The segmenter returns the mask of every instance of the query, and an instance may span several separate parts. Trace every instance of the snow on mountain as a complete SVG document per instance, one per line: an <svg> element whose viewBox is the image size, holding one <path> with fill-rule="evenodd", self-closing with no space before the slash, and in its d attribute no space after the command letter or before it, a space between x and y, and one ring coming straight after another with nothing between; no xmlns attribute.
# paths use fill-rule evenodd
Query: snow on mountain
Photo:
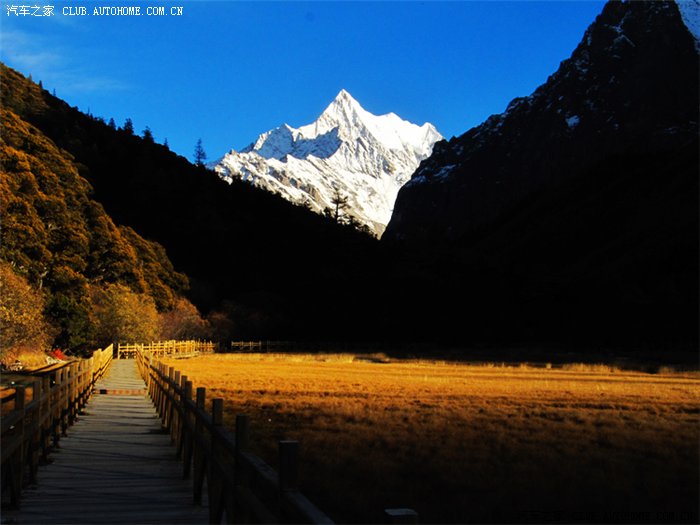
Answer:
<svg viewBox="0 0 700 525"><path fill-rule="evenodd" d="M214 169L227 181L239 178L278 194L291 201L302 204L319 213L328 208L334 209L332 202L334 196L348 197L348 214L380 236L390 219L396 196L401 186L408 180L421 161L431 154L434 143L443 138L432 124L416 125L402 119L393 113L377 116L367 112L346 90L342 90L315 122L296 129L286 124L260 135L256 141L239 152L232 150L216 163Z"/></svg>

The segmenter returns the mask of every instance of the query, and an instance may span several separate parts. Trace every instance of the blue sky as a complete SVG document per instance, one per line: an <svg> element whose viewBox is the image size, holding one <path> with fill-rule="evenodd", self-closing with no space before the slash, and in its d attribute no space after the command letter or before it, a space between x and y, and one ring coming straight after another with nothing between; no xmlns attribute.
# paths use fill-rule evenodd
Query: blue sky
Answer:
<svg viewBox="0 0 700 525"><path fill-rule="evenodd" d="M53 17L20 17L7 14L7 6L25 3L0 0L0 56L3 62L39 82L72 105L121 124L129 117L139 133L148 125L159 143L167 138L170 148L189 158L200 136L211 161L233 148L240 150L260 134L285 122L296 127L312 122L344 87L368 110L376 114L392 112L415 123L432 122L444 136L459 135L494 113L502 112L513 97L531 94L568 57L603 6L603 1L483 1L295 2L185 1L42 0L31 4L55 5ZM137 6L144 10L147 6L184 7L182 16L134 17L63 16L63 7Z"/></svg>

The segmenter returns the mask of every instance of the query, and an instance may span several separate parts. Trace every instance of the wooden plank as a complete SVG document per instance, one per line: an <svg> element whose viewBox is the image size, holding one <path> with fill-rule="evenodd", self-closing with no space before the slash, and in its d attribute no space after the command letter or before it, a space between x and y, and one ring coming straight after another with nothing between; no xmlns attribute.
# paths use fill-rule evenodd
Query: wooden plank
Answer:
<svg viewBox="0 0 700 525"><path fill-rule="evenodd" d="M121 383L116 385L112 388L96 388L92 391L95 393L102 393L114 395L132 395L133 392L138 392L139 394L146 395L144 384L136 385L129 383ZM125 392L121 394L120 392Z"/></svg>
<svg viewBox="0 0 700 525"><path fill-rule="evenodd" d="M99 368L93 377L93 364L78 363L56 373L56 387L50 394L62 407L53 417L69 437L53 457L53 463L42 475L39 486L27 492L23 512L4 514L14 523L192 523L219 522L225 512L227 522L247 516L246 509L263 522L285 519L330 523L330 519L296 490L297 443L288 441L280 443L280 474L247 450L244 417L236 418L242 424L236 439L222 427L223 402L214 398L212 414L204 412L204 390L198 389L196 402L192 400L192 385L178 371L159 362L154 356L167 354L189 355L197 351L214 349L196 341L172 342L132 345L135 359L116 361L110 369L111 352L95 353ZM189 474L190 460L193 468L193 485L182 478L183 468L174 460L176 456L186 458L185 477ZM86 384L97 393L84 410ZM92 386L92 378L102 374L103 369L107 371L101 381ZM125 355L131 348L120 344L118 354ZM210 507L192 504L192 500L202 503L209 496ZM251 348L262 348L262 341L246 343ZM181 450L171 446L173 439L181 444ZM34 432L36 421L31 419L30 432ZM274 518L279 510L287 516ZM75 420L78 424L73 428L69 427Z"/></svg>
<svg viewBox="0 0 700 525"><path fill-rule="evenodd" d="M182 479L181 467L175 459L175 449L171 445L169 436L161 432L160 420L150 400L144 395L127 395L94 395L73 427L69 428L67 437L61 440L61 447L51 454L52 463L38 470L38 485L24 492L21 510L3 510L3 521L18 523L207 523L208 514L206 506L192 506L191 488L188 481ZM115 360L106 375L95 387L99 390L142 390L146 387L137 373L135 360Z"/></svg>

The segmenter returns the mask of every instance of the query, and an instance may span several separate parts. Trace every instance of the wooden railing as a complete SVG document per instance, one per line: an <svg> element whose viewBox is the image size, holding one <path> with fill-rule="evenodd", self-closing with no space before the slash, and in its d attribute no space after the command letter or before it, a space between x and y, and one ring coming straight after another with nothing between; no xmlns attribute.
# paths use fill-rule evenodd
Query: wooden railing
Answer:
<svg viewBox="0 0 700 525"><path fill-rule="evenodd" d="M91 395L95 382L104 375L112 361L113 349L112 345L102 350L95 351L89 359L80 359L54 364L23 374L2 388L1 459L2 491L9 490L10 505L19 506L22 488L26 481L36 483L39 464L47 461L49 451L58 444L60 437L66 435L67 428L75 421Z"/></svg>
<svg viewBox="0 0 700 525"><path fill-rule="evenodd" d="M291 523L332 523L331 519L298 491L297 480L298 441L279 441L279 474L248 449L249 418L244 415L236 416L235 435L223 428L223 399L213 398L211 413L205 410L206 389L199 387L193 397L193 386L186 376L157 360L157 356L149 352L137 352L136 357L140 371L148 387L149 393L162 420L163 427L169 432L177 448L177 456L183 461L183 477L192 479L193 503L202 503L205 478L211 523L220 523L225 514L227 522Z"/></svg>
<svg viewBox="0 0 700 525"><path fill-rule="evenodd" d="M212 342L189 340L191 341L176 341L167 341L153 342L145 344L129 344L119 343L117 346L117 358L134 358L138 352L148 352L155 355L196 355L202 353L211 353L215 351L216 344Z"/></svg>
<svg viewBox="0 0 700 525"><path fill-rule="evenodd" d="M386 343L366 342L299 341L258 340L256 341L249 340L247 341L231 341L227 347L220 348L222 352L262 352L309 352L350 353L354 352L367 353L384 351L394 349L397 345L390 345Z"/></svg>

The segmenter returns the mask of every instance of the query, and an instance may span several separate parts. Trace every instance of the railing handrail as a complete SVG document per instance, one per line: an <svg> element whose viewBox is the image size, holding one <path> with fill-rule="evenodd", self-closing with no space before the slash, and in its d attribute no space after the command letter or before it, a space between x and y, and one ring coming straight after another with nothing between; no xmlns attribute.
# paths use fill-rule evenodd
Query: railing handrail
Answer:
<svg viewBox="0 0 700 525"><path fill-rule="evenodd" d="M215 351L216 344L210 341L189 340L185 341L179 341L172 340L168 341L161 341L146 343L118 343L117 348L117 358L131 357L135 357L138 352L148 352L160 354L178 354L197 355L203 353L211 353Z"/></svg>
<svg viewBox="0 0 700 525"><path fill-rule="evenodd" d="M210 512L210 523L219 523L225 512L228 521L235 520L269 522L287 521L313 523L333 523L331 519L304 496L296 485L298 443L294 441L280 441L280 473L276 471L248 449L248 418L244 415L236 416L235 435L223 427L223 399L213 399L211 414L205 410L206 389L199 387L193 400L193 384L177 370L157 360L159 352L137 351L136 356L139 369L147 385L149 393L162 419L164 428L168 430L183 462L183 476L193 478L193 499L195 503L202 502L203 481L206 477Z"/></svg>
<svg viewBox="0 0 700 525"><path fill-rule="evenodd" d="M25 481L25 469L29 472L29 483L35 483L40 459L45 461L50 451L66 433L68 426L73 424L89 399L95 383L105 373L112 360L113 349L111 344L105 350L95 350L90 358L72 360L57 366L46 367L24 374L28 378L35 378L30 384L9 386L2 389L15 391L2 398L3 408L12 404L12 409L3 415L1 432L2 448L2 479L10 481L2 488L10 491L10 504L18 506ZM31 401L27 398L31 390Z"/></svg>

